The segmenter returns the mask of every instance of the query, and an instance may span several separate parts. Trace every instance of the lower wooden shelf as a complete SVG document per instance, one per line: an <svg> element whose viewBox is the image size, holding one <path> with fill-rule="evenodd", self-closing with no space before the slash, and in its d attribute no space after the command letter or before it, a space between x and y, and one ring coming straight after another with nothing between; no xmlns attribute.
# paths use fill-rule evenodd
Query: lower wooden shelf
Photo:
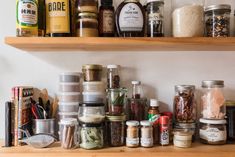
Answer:
<svg viewBox="0 0 235 157"><path fill-rule="evenodd" d="M125 157L181 157L235 157L235 145L233 144L224 145L218 146L204 145L197 143L193 144L192 148L179 148L172 146L158 146L151 148L132 148L122 147L106 148L98 150L89 150L79 149L69 150L65 150L60 147L59 143L56 143L49 148L39 149L35 149L31 147L27 146L23 146L6 148L0 148L0 157Z"/></svg>

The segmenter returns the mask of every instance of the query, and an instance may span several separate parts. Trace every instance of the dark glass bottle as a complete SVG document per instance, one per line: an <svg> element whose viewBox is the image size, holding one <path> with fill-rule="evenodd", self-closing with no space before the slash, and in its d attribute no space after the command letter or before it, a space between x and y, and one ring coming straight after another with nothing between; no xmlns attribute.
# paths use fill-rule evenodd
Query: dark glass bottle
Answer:
<svg viewBox="0 0 235 157"><path fill-rule="evenodd" d="M71 0L45 0L46 10L46 32L47 36L54 37L67 37L71 36Z"/></svg>
<svg viewBox="0 0 235 157"><path fill-rule="evenodd" d="M46 14L45 7L45 0L38 0L38 35L39 37L43 37L45 36L46 24L46 17L45 12Z"/></svg>
<svg viewBox="0 0 235 157"><path fill-rule="evenodd" d="M99 36L102 37L113 37L114 35L114 13L113 0L101 0L101 4L99 12Z"/></svg>
<svg viewBox="0 0 235 157"><path fill-rule="evenodd" d="M123 37L144 37L145 25L145 12L143 7L139 1L140 0L124 0L118 7L116 11L115 17L118 36Z"/></svg>

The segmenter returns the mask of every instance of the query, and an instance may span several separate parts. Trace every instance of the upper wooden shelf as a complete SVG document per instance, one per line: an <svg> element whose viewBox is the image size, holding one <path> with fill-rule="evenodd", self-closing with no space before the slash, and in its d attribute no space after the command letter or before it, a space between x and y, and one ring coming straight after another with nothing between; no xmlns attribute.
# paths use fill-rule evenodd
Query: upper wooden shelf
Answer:
<svg viewBox="0 0 235 157"><path fill-rule="evenodd" d="M192 38L175 38L171 37L157 38L110 38L92 37L88 38L68 37L59 38L41 37L5 37L5 43L19 49L31 52L40 51L101 51L235 51L235 37L223 38L208 38L204 37Z"/></svg>
<svg viewBox="0 0 235 157"><path fill-rule="evenodd" d="M3 157L235 157L235 145L227 145L217 146L205 145L194 143L192 148L179 148L172 146L157 146L153 148L136 148L118 147L108 148L97 150L87 150L79 149L69 150L65 150L60 147L58 143L55 143L51 148L37 149L27 146L16 147L6 148L0 148L0 156Z"/></svg>

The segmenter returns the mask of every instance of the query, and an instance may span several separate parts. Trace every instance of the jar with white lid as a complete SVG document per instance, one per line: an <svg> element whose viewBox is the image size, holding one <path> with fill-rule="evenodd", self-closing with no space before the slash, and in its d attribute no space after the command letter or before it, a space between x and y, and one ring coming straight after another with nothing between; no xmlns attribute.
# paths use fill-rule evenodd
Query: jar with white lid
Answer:
<svg viewBox="0 0 235 157"><path fill-rule="evenodd" d="M119 69L119 65L107 65L107 88L110 89L110 88L112 89L116 88L120 88L120 82Z"/></svg>
<svg viewBox="0 0 235 157"><path fill-rule="evenodd" d="M224 119L225 117L226 112L226 108L224 104L225 100L225 99L223 91L224 85L224 81L220 80L205 80L207 81L202 81L202 88L201 107L201 117L205 119Z"/></svg>
<svg viewBox="0 0 235 157"><path fill-rule="evenodd" d="M141 146L144 147L148 148L149 147L153 147L153 130L152 123L150 121L146 120L140 122L141 126Z"/></svg>
<svg viewBox="0 0 235 157"><path fill-rule="evenodd" d="M226 122L226 120L214 120L202 119L201 117L200 122L200 128L199 130L200 140L202 143L214 145L223 144L225 144L227 139Z"/></svg>
<svg viewBox="0 0 235 157"><path fill-rule="evenodd" d="M132 147L130 148L138 147L139 145L139 122L137 121L127 121L126 123L127 127L127 131L126 144L127 147Z"/></svg>
<svg viewBox="0 0 235 157"><path fill-rule="evenodd" d="M173 36L176 37L202 37L204 34L204 5L203 0L183 0L185 1L179 0L173 0L173 11L172 16Z"/></svg>

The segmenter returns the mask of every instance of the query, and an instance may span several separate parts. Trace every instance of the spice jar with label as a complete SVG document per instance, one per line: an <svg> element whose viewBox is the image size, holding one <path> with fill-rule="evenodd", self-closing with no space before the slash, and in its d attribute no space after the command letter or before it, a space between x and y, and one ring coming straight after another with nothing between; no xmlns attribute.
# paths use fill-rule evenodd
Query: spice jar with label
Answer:
<svg viewBox="0 0 235 157"><path fill-rule="evenodd" d="M192 123L196 121L196 106L194 93L195 89L195 86L193 85L177 85L176 87L175 85L175 90L174 105L174 109L175 121L178 123Z"/></svg>
<svg viewBox="0 0 235 157"><path fill-rule="evenodd" d="M225 98L223 92L224 85L224 81L220 80L205 80L207 81L202 81L203 94L201 98L201 117L207 119L224 119L225 117L226 109L224 104L225 100Z"/></svg>
<svg viewBox="0 0 235 157"><path fill-rule="evenodd" d="M77 5L78 11L79 13L86 12L94 13L98 13L98 0L77 0Z"/></svg>
<svg viewBox="0 0 235 157"><path fill-rule="evenodd" d="M201 117L200 122L200 127L199 132L200 136L200 140L202 143L214 145L223 144L225 144L227 139L226 124L226 120L216 120L202 119Z"/></svg>
<svg viewBox="0 0 235 157"><path fill-rule="evenodd" d="M169 133L170 141L174 140L173 139L173 113L171 112L162 112L161 115L164 116L168 116L169 120Z"/></svg>
<svg viewBox="0 0 235 157"><path fill-rule="evenodd" d="M107 138L109 146L117 147L118 146L123 146L125 143L125 124L126 116L124 115L122 116L108 116L106 117L107 121L106 120L107 134Z"/></svg>
<svg viewBox="0 0 235 157"><path fill-rule="evenodd" d="M139 122L137 121L128 121L126 122L127 128L127 133L126 142L126 146L129 147L134 148L139 146Z"/></svg>
<svg viewBox="0 0 235 157"><path fill-rule="evenodd" d="M223 4L219 4L221 5L214 5L208 6L205 10L206 31L206 36L209 37L229 37L230 35L230 19L231 9L231 5Z"/></svg>
<svg viewBox="0 0 235 157"><path fill-rule="evenodd" d="M225 106L226 104L226 112L227 128L227 135L228 143L235 143L235 101L226 101Z"/></svg>
<svg viewBox="0 0 235 157"><path fill-rule="evenodd" d="M147 36L150 37L163 37L164 35L164 0L147 0L147 8L146 6L147 14Z"/></svg>
<svg viewBox="0 0 235 157"><path fill-rule="evenodd" d="M84 80L86 82L97 81L101 81L102 77L102 65L90 64L86 64L88 65L84 65L83 64L82 69Z"/></svg>
<svg viewBox="0 0 235 157"><path fill-rule="evenodd" d="M107 84L108 82L107 86L108 90L110 88L120 88L120 82L119 69L119 65L108 65L107 68L108 72L107 70Z"/></svg>
<svg viewBox="0 0 235 157"><path fill-rule="evenodd" d="M167 116L161 116L159 120L159 128L160 132L159 135L160 135L159 137L159 141L160 145L165 146L165 145L169 145L170 141L169 128L169 117Z"/></svg>
<svg viewBox="0 0 235 157"><path fill-rule="evenodd" d="M143 7L139 1L140 0L124 0L118 7L116 11L115 17L116 21L116 25L118 36L123 37L144 37L145 23L145 12Z"/></svg>
<svg viewBox="0 0 235 157"><path fill-rule="evenodd" d="M113 0L101 0L101 5L99 11L99 36L102 37L113 37L115 32L114 31L114 27L115 24L114 19L114 13Z"/></svg>
<svg viewBox="0 0 235 157"><path fill-rule="evenodd" d="M97 15L96 13L82 12L84 13L80 13L78 14L77 27L77 37L98 37L98 22Z"/></svg>
<svg viewBox="0 0 235 157"><path fill-rule="evenodd" d="M153 130L152 123L150 121L146 120L140 122L141 126L141 146L143 147L150 148L148 147L153 147Z"/></svg>

